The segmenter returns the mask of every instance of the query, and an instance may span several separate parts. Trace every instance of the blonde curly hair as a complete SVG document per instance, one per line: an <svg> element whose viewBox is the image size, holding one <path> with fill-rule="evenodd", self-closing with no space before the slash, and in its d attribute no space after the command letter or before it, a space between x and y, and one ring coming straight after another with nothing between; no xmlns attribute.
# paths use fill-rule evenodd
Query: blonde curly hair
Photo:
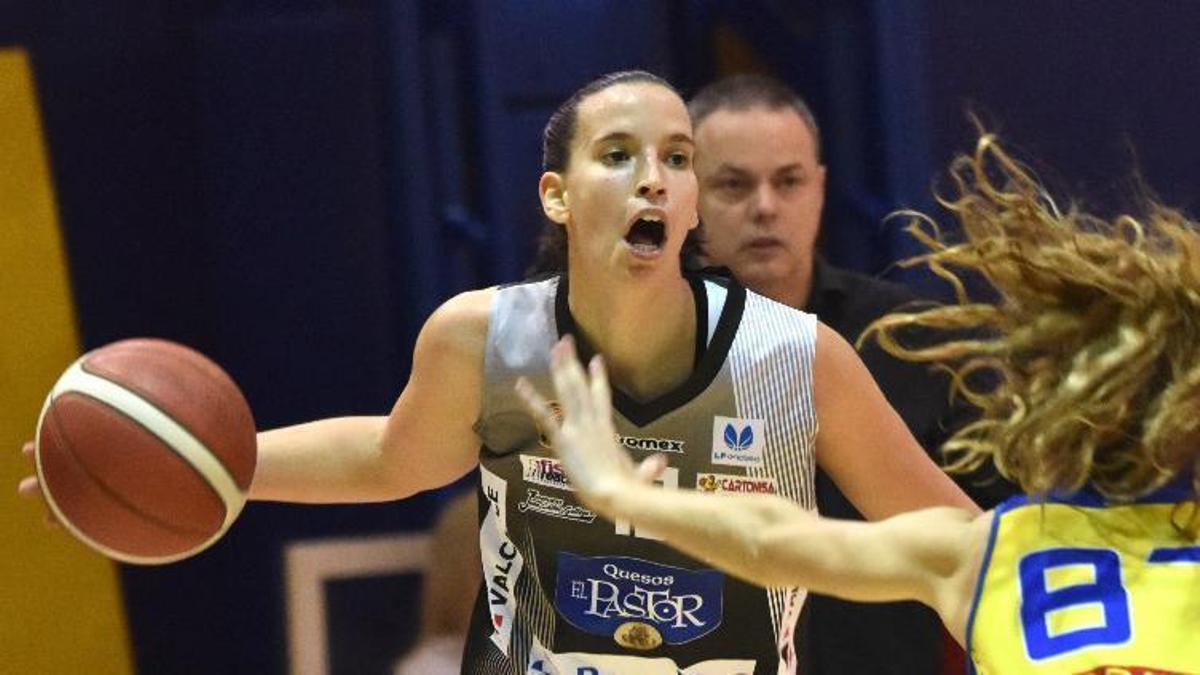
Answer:
<svg viewBox="0 0 1200 675"><path fill-rule="evenodd" d="M961 222L962 242L946 243L932 219L914 213L906 229L929 249L904 265L924 264L954 287L959 304L891 314L870 325L858 342L873 338L887 351L907 360L936 363L950 372L956 391L981 410L979 419L958 431L944 446L950 471L972 471L993 460L1000 473L1034 496L1092 485L1109 498L1122 501L1139 497L1191 470L1197 495L1200 487L1200 230L1179 212L1154 205L1142 220L1126 214L1107 221L1073 209L1062 214L1036 179L1000 147L992 135L983 134L973 155L959 157L950 167L953 195L938 199ZM914 325L952 331L944 341L924 348L904 345L904 330ZM971 301L962 278L964 271L984 277L1000 296L996 302ZM1200 519L1192 508L1191 527Z"/></svg>

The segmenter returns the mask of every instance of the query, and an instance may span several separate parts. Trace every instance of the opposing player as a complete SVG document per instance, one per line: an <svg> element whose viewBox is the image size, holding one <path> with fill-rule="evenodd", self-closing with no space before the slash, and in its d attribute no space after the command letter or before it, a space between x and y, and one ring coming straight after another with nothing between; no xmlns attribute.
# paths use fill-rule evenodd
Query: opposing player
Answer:
<svg viewBox="0 0 1200 675"><path fill-rule="evenodd" d="M877 389L851 346L809 316L725 283L682 272L682 252L697 219L690 118L683 102L669 85L646 72L608 75L582 88L553 115L545 130L544 173L538 186L544 213L566 236L559 239L566 272L538 281L469 292L447 301L427 320L415 348L411 377L389 416L330 419L263 433L251 498L301 502L353 502L397 499L448 483L480 464L482 581L462 669L471 674L545 672L772 674L795 663L790 632L802 595L796 589L761 590L699 564L656 541L655 533L625 522L609 523L573 500L573 489L512 387L518 376L549 385L549 350L561 335L572 334L586 350L604 354L613 372L621 443L646 457L661 451L669 457L661 480L673 486L776 493L813 509L813 470L818 461L864 513L877 519L932 504L972 505L924 453Z"/></svg>
<svg viewBox="0 0 1200 675"><path fill-rule="evenodd" d="M641 482L628 457L614 444L603 364L594 359L586 377L568 340L554 348L554 382L565 419L560 430L528 381L518 387L548 429L582 504L610 518L653 529L672 545L721 569L766 587L798 585L856 601L916 599L936 610L981 673L1200 673L1200 512L1200 230L1176 212L1157 208L1145 221L1126 216L1107 223L1074 211L1061 215L1035 181L985 135L974 157L960 159L951 170L960 192L946 204L962 222L966 242L947 246L913 226L931 250L923 259L953 280L953 269L974 270L992 282L1001 295L1000 303L958 305L883 318L872 327L884 346L906 359L945 362L955 371L960 389L982 409L982 419L958 432L946 445L961 469L990 461L1028 493L980 516L955 508L928 509L869 524L826 520L775 496L714 497L693 491L665 491ZM892 330L913 323L952 329L987 327L989 340L953 341L911 352L893 338ZM982 370L992 372L985 387L973 386Z"/></svg>

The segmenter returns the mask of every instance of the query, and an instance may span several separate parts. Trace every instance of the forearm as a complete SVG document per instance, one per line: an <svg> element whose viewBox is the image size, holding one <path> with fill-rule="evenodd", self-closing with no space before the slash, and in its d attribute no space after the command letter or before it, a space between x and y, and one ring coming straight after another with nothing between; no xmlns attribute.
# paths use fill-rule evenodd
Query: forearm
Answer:
<svg viewBox="0 0 1200 675"><path fill-rule="evenodd" d="M250 499L261 500L312 503L338 503L382 501L399 497L383 453L381 441L387 417L343 417L327 419L258 433L258 461L250 492Z"/></svg>
<svg viewBox="0 0 1200 675"><path fill-rule="evenodd" d="M736 497L685 490L670 490L642 484L629 484L626 488L591 500L597 510L611 518L630 520L641 530L651 531L671 545L696 558L760 586L810 585L813 579L812 568L815 561L797 557L795 548L808 546L805 550L820 556L805 538L805 533L821 526L817 516L782 498L764 495L740 495Z"/></svg>
<svg viewBox="0 0 1200 675"><path fill-rule="evenodd" d="M783 498L769 495L725 495L630 484L627 489L591 500L596 509L609 517L629 520L642 530L652 531L671 545L700 560L760 586L775 587L795 586L853 601L869 602L917 599L929 604L933 602L932 584L949 574L956 564L956 538L943 535L973 518L966 510L944 508L905 514L876 524L823 518ZM929 533L930 523L936 523L937 534ZM934 539L928 545L921 543L923 537Z"/></svg>

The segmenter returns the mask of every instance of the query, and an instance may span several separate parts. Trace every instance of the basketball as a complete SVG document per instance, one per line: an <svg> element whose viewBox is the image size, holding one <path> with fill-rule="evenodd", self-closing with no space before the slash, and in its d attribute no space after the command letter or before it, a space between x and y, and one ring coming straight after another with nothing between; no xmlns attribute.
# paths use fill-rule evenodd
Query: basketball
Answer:
<svg viewBox="0 0 1200 675"><path fill-rule="evenodd" d="M47 503L58 521L85 544L111 558L134 564L163 564L194 555L217 541L241 512L256 464L256 428L249 406L235 382L216 364L190 347L159 339L129 339L107 345L83 355L64 372L47 397L38 422L35 457L37 474Z"/></svg>

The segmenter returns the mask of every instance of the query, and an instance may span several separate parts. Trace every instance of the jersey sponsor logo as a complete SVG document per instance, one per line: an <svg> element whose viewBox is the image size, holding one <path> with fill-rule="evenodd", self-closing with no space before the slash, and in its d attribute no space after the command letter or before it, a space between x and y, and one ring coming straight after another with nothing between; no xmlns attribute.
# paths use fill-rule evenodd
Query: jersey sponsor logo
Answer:
<svg viewBox="0 0 1200 675"><path fill-rule="evenodd" d="M561 424L564 418L561 406L557 401L547 401L546 404L550 411L552 416L557 424ZM539 434L539 444L548 449L552 447L552 444L545 429L541 427L540 421L535 419L535 424Z"/></svg>
<svg viewBox="0 0 1200 675"><path fill-rule="evenodd" d="M723 621L724 575L714 570L689 570L634 558L613 556L585 557L563 551L559 553L555 599L557 611L573 626L593 635L610 635L624 648L651 649L664 642L673 645L695 640L715 630Z"/></svg>
<svg viewBox="0 0 1200 675"><path fill-rule="evenodd" d="M796 650L794 632L808 592L797 588L789 588L784 593L784 611L777 637L777 651L779 658L779 670L794 675L799 672L797 651Z"/></svg>
<svg viewBox="0 0 1200 675"><path fill-rule="evenodd" d="M520 455L523 472L523 478L526 482L553 488L571 491L574 490L559 461L553 458L527 455Z"/></svg>
<svg viewBox="0 0 1200 675"><path fill-rule="evenodd" d="M507 533L506 506L506 494L507 482L481 465L481 487L488 504L488 510L485 514L485 521L490 518L494 521L499 531L503 533Z"/></svg>
<svg viewBox="0 0 1200 675"><path fill-rule="evenodd" d="M765 442L765 424L764 420L734 418L715 416L713 427L712 464L720 465L750 467L762 467Z"/></svg>
<svg viewBox="0 0 1200 675"><path fill-rule="evenodd" d="M684 453L685 441L674 439L666 439L647 437L628 436L616 434L618 443L631 450L635 450L655 452Z"/></svg>
<svg viewBox="0 0 1200 675"><path fill-rule="evenodd" d="M566 520L587 524L592 523L596 518L596 513L578 505L566 503L564 499L544 494L530 487L523 502L518 503L518 508L521 513L532 512Z"/></svg>
<svg viewBox="0 0 1200 675"><path fill-rule="evenodd" d="M481 466L481 488L487 501L487 509L480 532L480 541L483 576L493 629L489 639L506 655L511 637L513 620L516 610L515 586L523 567L523 558L513 542L507 537L506 518L506 482Z"/></svg>
<svg viewBox="0 0 1200 675"><path fill-rule="evenodd" d="M644 622L632 621L620 625L614 633L614 640L623 647L644 651L655 649L662 644L663 640L661 633L653 626Z"/></svg>
<svg viewBox="0 0 1200 675"><path fill-rule="evenodd" d="M756 661L748 659L731 659L719 658L698 662L688 666L682 666L665 657L648 657L623 654L601 654L581 652L555 653L547 649L533 636L530 647L530 654L526 669L526 675L628 675L632 673L639 675L745 675L756 671Z"/></svg>
<svg viewBox="0 0 1200 675"><path fill-rule="evenodd" d="M773 478L765 477L755 477L710 473L699 473L697 477L696 485L697 489L708 492L757 493L773 494L777 492L776 483Z"/></svg>

